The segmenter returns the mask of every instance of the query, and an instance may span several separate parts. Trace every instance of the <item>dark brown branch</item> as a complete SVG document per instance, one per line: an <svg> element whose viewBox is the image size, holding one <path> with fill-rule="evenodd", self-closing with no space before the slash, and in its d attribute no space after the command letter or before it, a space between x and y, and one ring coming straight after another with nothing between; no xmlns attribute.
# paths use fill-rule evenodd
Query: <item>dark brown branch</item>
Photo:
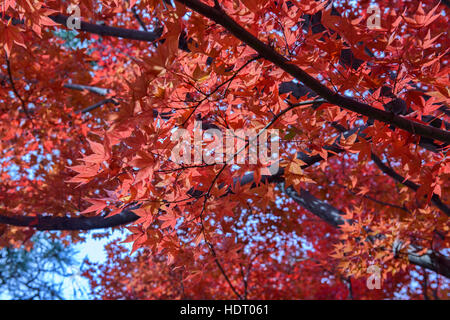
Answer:
<svg viewBox="0 0 450 320"><path fill-rule="evenodd" d="M255 56L247 61L244 65L239 68L229 79L215 87L211 92L207 94L204 98L197 102L192 111L183 122L182 126L184 126L200 105L215 93L221 88L227 84L230 84L236 77L240 72L242 70L252 62L255 61L260 58L259 56Z"/></svg>
<svg viewBox="0 0 450 320"><path fill-rule="evenodd" d="M109 103L113 103L115 105L119 105L119 103L113 99L111 98L109 99L105 99L98 102L94 104L76 112L77 113L86 113L94 110L104 105Z"/></svg>
<svg viewBox="0 0 450 320"><path fill-rule="evenodd" d="M68 83L63 85L65 86L63 87L70 89L82 91L85 90L90 92L95 93L102 96L106 96L108 94L109 90L109 89L102 88L93 86L84 85Z"/></svg>
<svg viewBox="0 0 450 320"><path fill-rule="evenodd" d="M220 262L217 255L214 247L211 242L209 242L205 237L205 241L207 244L213 257L215 262L221 273L224 277L227 283L233 292L237 297L240 300L244 299L243 298L238 292L231 282L225 271Z"/></svg>
<svg viewBox="0 0 450 320"><path fill-rule="evenodd" d="M103 88L92 86L68 83L63 86L66 88L82 91L85 90L97 94L101 96L105 96L109 93L110 89ZM95 104L85 108L80 111L75 112L77 113L87 113L108 103L112 103L116 105L120 105L114 98L110 98L106 99L100 101ZM163 119L169 119L171 112L159 112L154 109L152 114L156 117L159 116Z"/></svg>
<svg viewBox="0 0 450 320"><path fill-rule="evenodd" d="M415 191L416 191L421 187L419 185L407 179L406 179L391 168L384 164L380 158L372 152L371 158L381 171L391 177L398 182L402 184ZM439 196L433 193L431 199L432 203L448 216L450 216L450 208L445 204L444 204Z"/></svg>
<svg viewBox="0 0 450 320"><path fill-rule="evenodd" d="M385 165L378 156L376 156L372 151L371 157L375 164L379 167L381 171L390 176L398 182L402 184L415 191L417 191L421 186L409 180L405 180L405 178L397 173L391 168ZM432 203L444 213L447 215L450 215L450 208L445 204L444 204L439 196L433 193L431 200ZM336 124L332 124L335 128L342 132L345 129ZM361 133L362 129L358 134L358 137L361 137L367 139L366 135ZM435 148L430 148L432 146L424 145L425 148L428 148L432 151L436 152Z"/></svg>
<svg viewBox="0 0 450 320"><path fill-rule="evenodd" d="M35 228L42 231L45 230L86 230L116 227L122 225L130 223L140 218L130 210L124 210L119 214L109 217L96 216L94 217L63 217L41 216L36 217L24 216L6 216L0 215L0 224L5 224L17 226Z"/></svg>
<svg viewBox="0 0 450 320"><path fill-rule="evenodd" d="M97 94L101 96L106 96L110 90L98 87L85 85L73 84L69 83L64 85L65 88L82 91L84 90ZM96 103L81 110L74 112L77 113L86 113L94 110L108 103L112 103L115 105L120 105L117 101L112 98L107 98L109 99L104 99Z"/></svg>
<svg viewBox="0 0 450 320"><path fill-rule="evenodd" d="M133 15L140 25L144 30L146 32L148 32L148 30L145 24L138 13L134 5L131 9L133 13Z"/></svg>
<svg viewBox="0 0 450 320"><path fill-rule="evenodd" d="M367 199L380 205L385 206L386 206L401 210L405 212L409 213L409 210L408 210L404 207L394 204L382 201L379 200L373 197L366 194L363 194L362 197ZM350 193L354 196L359 196L358 193L357 193L350 189L345 186L338 183L335 183L337 186L343 189L344 189Z"/></svg>
<svg viewBox="0 0 450 320"><path fill-rule="evenodd" d="M109 36L135 40L152 42L159 39L162 33L162 28L157 29L153 32L148 32L136 30L114 27L89 23L81 21L80 31L88 32L102 36ZM67 22L68 16L59 14L49 16L53 21L62 25L67 26Z"/></svg>
<svg viewBox="0 0 450 320"><path fill-rule="evenodd" d="M21 103L22 108L27 118L31 120L31 118L27 107L25 102L21 96L18 92L15 86L12 74L11 69L9 58L5 55L6 60L7 70L8 76L12 91L13 91L14 95L18 98Z"/></svg>
<svg viewBox="0 0 450 320"><path fill-rule="evenodd" d="M94 23L89 23L81 21L79 31L81 31L96 34L102 36L108 36L134 40L152 42L157 40L161 37L162 33L162 28L158 28L151 32L122 28L96 24ZM61 14L49 15L50 19L57 23L67 27L67 22L68 16ZM25 24L24 20L13 18L12 23L16 25L19 24ZM8 20L11 17L5 15L1 18Z"/></svg>

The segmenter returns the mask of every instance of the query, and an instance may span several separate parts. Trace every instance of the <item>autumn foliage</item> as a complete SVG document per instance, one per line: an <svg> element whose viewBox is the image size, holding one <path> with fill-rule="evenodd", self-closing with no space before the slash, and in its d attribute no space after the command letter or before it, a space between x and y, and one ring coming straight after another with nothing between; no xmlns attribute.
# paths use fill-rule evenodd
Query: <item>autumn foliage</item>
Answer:
<svg viewBox="0 0 450 320"><path fill-rule="evenodd" d="M99 236L108 236L112 230L123 230L123 241L132 243L132 253L117 240L107 245L107 263L90 266L86 273L98 299L382 299L387 298L448 299L450 271L450 191L449 46L449 1L377 1L379 26L369 1L259 0L188 0L70 1L5 0L0 5L0 246L27 244L34 232L50 232L68 245L84 240L87 230L101 229ZM268 176L265 163L178 163L171 154L178 143L172 138L177 129L185 129L194 137L199 131L213 128L220 131L245 129L259 131L279 130L279 170ZM81 23L75 31L69 28L69 4L79 7ZM369 266L379 267L381 288L368 288ZM203 136L204 149L214 141Z"/></svg>

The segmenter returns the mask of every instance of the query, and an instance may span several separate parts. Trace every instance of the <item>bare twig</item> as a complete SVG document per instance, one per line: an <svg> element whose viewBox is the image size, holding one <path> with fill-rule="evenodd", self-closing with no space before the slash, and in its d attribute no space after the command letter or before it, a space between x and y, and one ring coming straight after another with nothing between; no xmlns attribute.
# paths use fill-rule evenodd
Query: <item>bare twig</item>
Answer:
<svg viewBox="0 0 450 320"><path fill-rule="evenodd" d="M12 75L10 63L9 58L5 55L6 62L8 75L10 84L11 84L11 88L13 91L16 97L20 100L22 107L22 108L28 119L32 120L29 113L28 109L24 100L18 92L15 86Z"/></svg>

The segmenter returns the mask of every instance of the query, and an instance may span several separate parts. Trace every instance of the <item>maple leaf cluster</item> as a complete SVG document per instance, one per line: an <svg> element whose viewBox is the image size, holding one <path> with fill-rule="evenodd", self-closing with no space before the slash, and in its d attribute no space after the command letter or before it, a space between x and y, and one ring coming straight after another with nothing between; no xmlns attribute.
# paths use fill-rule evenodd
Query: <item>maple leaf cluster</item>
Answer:
<svg viewBox="0 0 450 320"><path fill-rule="evenodd" d="M125 242L132 243L132 255L117 241L107 245L108 262L100 266L92 264L87 272L95 295L101 298L156 299L252 298L259 299L370 299L393 298L400 293L411 298L446 297L449 291L450 263L449 217L450 163L447 153L450 140L448 7L437 1L377 1L382 16L380 29L368 27L370 1L362 0L354 4L323 1L246 1L153 0L131 1L73 1L80 10L80 30L67 29L69 1L6 0L0 6L0 155L0 246L24 245L36 231L61 231L50 233L68 245L84 240L87 229L122 229ZM278 171L268 176L264 163L181 163L173 160L175 130L184 129L193 137L199 134L199 129L213 129L228 133L243 129L264 132L274 128L279 131ZM381 269L382 288L374 291L367 288L368 268L374 264ZM216 141L203 136L202 147L206 148ZM237 152L247 154L249 144Z"/></svg>

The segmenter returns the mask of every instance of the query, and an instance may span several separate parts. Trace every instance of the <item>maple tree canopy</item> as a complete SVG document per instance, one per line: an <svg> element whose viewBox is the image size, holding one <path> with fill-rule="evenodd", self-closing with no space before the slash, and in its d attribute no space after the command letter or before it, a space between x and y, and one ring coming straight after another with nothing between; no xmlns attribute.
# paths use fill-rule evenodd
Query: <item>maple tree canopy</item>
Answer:
<svg viewBox="0 0 450 320"><path fill-rule="evenodd" d="M393 298L397 294L411 298L446 298L449 292L450 264L449 192L450 161L447 156L450 142L448 1L378 0L374 11L370 1L259 0L135 0L69 1L7 0L0 3L0 246L24 245L36 231L50 232L68 245L85 240L86 230L100 229L98 236L108 236L112 230L121 230L133 247L133 256L118 240L107 245L108 261L87 271L93 290L99 297L153 299L167 298L290 299L351 298L360 299ZM244 129L264 133L278 129L277 171L267 175L267 163L236 163L178 162L173 160L177 129L193 137L209 129L225 133ZM368 281L375 270L381 278L379 288L369 288ZM204 135L199 147L207 148L216 140ZM249 151L249 143L232 156Z"/></svg>

